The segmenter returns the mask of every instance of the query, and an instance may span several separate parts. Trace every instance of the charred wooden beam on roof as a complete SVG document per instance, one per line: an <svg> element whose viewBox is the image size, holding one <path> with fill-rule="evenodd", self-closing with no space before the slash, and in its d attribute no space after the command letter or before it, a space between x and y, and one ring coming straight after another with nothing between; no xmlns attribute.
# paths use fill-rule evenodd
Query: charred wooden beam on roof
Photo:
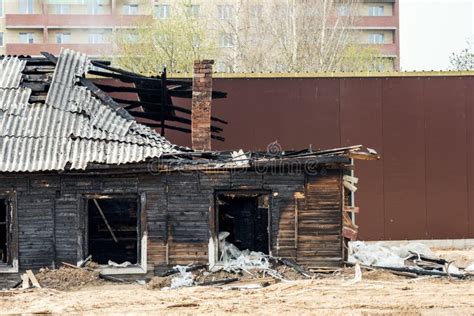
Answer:
<svg viewBox="0 0 474 316"><path fill-rule="evenodd" d="M91 62L94 66L105 69L112 72L108 72L93 70L91 70L90 73L106 77L111 77L122 80L125 82L131 82L142 85L146 82L151 83L153 82L161 86L162 81L160 76L148 77L130 72L122 69L105 65L100 62L96 61ZM175 80L166 78L166 85L176 85L179 87L170 88L168 92L172 96L180 97L185 98L192 98L192 81L188 79ZM213 91L212 98L225 98L227 95L227 93L218 91Z"/></svg>
<svg viewBox="0 0 474 316"><path fill-rule="evenodd" d="M81 85L90 89L93 95L116 110L119 114L128 119L146 118L152 122L142 122L150 127L161 128L163 135L164 129L170 129L188 133L187 129L177 126L168 125L165 121L175 122L187 125L191 125L191 120L176 115L177 112L186 115L190 115L192 110L174 105L172 97L187 98L192 98L192 81L188 79L176 80L169 80L166 75L149 77L110 66L110 62L102 60L90 60L94 66L104 69L106 71L91 70L87 73L117 79L124 83L133 83L134 86L116 86L104 84L96 84L84 77L78 78ZM22 74L22 85L31 89L30 102L44 103L54 74L57 58L52 54L44 52L43 57L17 56L27 62ZM139 100L129 100L113 97L107 93L116 92L135 93ZM226 97L226 93L213 90L213 98L219 98ZM216 123L229 124L226 121L213 116L211 120ZM211 129L213 133L220 133L223 129L213 125ZM139 106L143 111L130 111L134 116L126 111L135 109ZM224 140L223 137L213 135L213 139ZM2 55L0 59L6 56Z"/></svg>
<svg viewBox="0 0 474 316"><path fill-rule="evenodd" d="M40 82L36 82L24 81L22 85L27 88L29 88L34 92L42 92L47 91L50 85L49 83Z"/></svg>
<svg viewBox="0 0 474 316"><path fill-rule="evenodd" d="M190 134L191 133L191 129L183 127L173 126L169 125L165 125L165 128L172 130L174 130ZM225 141L225 137L224 137L217 135L212 134L211 137L213 139L221 141ZM145 125L149 125L147 126L155 128L160 128L162 124L158 123L148 123ZM143 124L145 123L140 123Z"/></svg>
<svg viewBox="0 0 474 316"><path fill-rule="evenodd" d="M129 111L129 113L137 117L155 120L159 121L156 119L159 118L164 117L167 119L165 120L173 121L185 124L191 125L191 120L186 118L181 117L172 115L166 115L166 114L163 116L161 112L147 112L133 111ZM214 132L222 132L223 130L222 128L215 126L211 126L211 131Z"/></svg>
<svg viewBox="0 0 474 316"><path fill-rule="evenodd" d="M117 102L123 104L128 104L125 107L126 110L131 110L137 107L143 107L147 109L148 110L154 111L160 108L160 104L158 103L154 103L132 100L128 100L117 98L112 98ZM191 114L191 110L190 110L186 108L174 105L166 105L165 109L166 108L170 108L174 110L174 111L181 112L187 114ZM211 120L217 122L228 125L228 122L226 121L213 116L211 116Z"/></svg>
<svg viewBox="0 0 474 316"><path fill-rule="evenodd" d="M104 77L118 79L123 82L129 83L133 83L134 87L99 84L98 87L107 92L128 92L137 94L139 100L127 100L115 97L114 101L124 105L126 110L135 117L151 120L153 122L143 122L143 124L156 128L160 128L163 136L166 126L165 121L171 121L187 125L191 125L191 120L176 115L176 112L187 114L191 114L191 110L174 106L173 101L171 97L192 98L192 80L168 80L166 74L166 68L163 72L161 76L152 77L148 77L115 67L104 65L99 62L91 62L94 66L104 69L104 71L96 70L89 71L90 74L95 74ZM211 126L211 132L218 133L222 131L222 128L215 126ZM226 93L215 91L215 97L218 98L226 97ZM212 116L212 122L227 124L227 122ZM215 139L223 140L223 138L215 135ZM139 106L143 111L136 110Z"/></svg>

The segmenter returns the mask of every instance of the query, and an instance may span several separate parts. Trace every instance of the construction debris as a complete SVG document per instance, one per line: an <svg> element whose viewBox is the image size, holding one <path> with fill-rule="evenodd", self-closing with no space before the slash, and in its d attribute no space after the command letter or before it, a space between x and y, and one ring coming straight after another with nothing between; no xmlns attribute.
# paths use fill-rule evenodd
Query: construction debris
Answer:
<svg viewBox="0 0 474 316"><path fill-rule="evenodd" d="M26 273L25 273L21 275L21 279L22 289L27 289L31 287L30 284L30 282L32 286L36 288L41 288L41 286L39 283L32 270L27 270Z"/></svg>
<svg viewBox="0 0 474 316"><path fill-rule="evenodd" d="M103 281L100 280L99 271L95 271L91 269L79 268L73 268L67 265L64 265L58 269L42 268L36 276L39 282L44 287L60 290L70 290L92 285L98 285Z"/></svg>
<svg viewBox="0 0 474 316"><path fill-rule="evenodd" d="M351 243L349 258L349 263L366 267L389 270L399 275L403 275L409 277L424 275L430 276L451 277L462 279L469 277L469 271L466 269L461 269L455 266L453 262L449 262L445 259L436 257L429 247L420 243L412 243L398 247L386 245L382 242L371 244L366 244L360 241Z"/></svg>
<svg viewBox="0 0 474 316"><path fill-rule="evenodd" d="M238 289L261 288L277 282L310 278L313 274L307 271L290 259L284 258L276 258L257 252L246 250L241 251L234 245L225 241L226 234L222 234L220 247L221 251L221 260L215 265L212 268L208 269L207 265L193 264L186 266L176 266L157 277L152 278L148 284L148 289L172 289L197 285L198 286L218 286L228 289Z"/></svg>
<svg viewBox="0 0 474 316"><path fill-rule="evenodd" d="M268 257L264 254L260 252L256 252L247 250L242 251L232 244L224 240L223 242L222 253L220 263L222 263L214 267L213 272L221 269L230 272L234 272L247 271L253 269L262 269L264 270L269 269L270 265Z"/></svg>
<svg viewBox="0 0 474 316"><path fill-rule="evenodd" d="M470 273L474 273L474 263L472 263L464 269L466 270L465 271Z"/></svg>
<svg viewBox="0 0 474 316"><path fill-rule="evenodd" d="M419 243L410 243L410 244L398 247L385 245L383 242L368 244L361 241L351 242L349 257L349 262L356 263L358 262L364 265L369 266L392 267L405 267L405 260L412 256L411 255L410 251L422 255L429 257L433 257L434 255L428 247Z"/></svg>
<svg viewBox="0 0 474 316"><path fill-rule="evenodd" d="M187 271L186 266L176 266L175 269L179 270L179 274L178 276L174 276L171 280L171 287L172 289L191 286L194 284L193 274L192 273Z"/></svg>

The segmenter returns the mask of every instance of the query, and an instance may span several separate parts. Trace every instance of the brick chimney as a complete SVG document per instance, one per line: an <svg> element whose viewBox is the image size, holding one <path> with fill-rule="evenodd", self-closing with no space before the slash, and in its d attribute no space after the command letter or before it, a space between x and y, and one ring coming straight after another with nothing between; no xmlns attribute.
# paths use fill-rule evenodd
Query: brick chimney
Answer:
<svg viewBox="0 0 474 316"><path fill-rule="evenodd" d="M211 113L212 91L212 66L215 62L212 60L194 61L193 91L192 94L192 147L194 150L211 151Z"/></svg>

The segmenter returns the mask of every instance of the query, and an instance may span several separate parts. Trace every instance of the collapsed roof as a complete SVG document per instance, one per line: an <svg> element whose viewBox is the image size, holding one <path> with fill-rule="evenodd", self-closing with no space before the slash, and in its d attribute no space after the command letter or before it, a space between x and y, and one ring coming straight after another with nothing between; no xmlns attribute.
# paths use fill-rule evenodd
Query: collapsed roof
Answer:
<svg viewBox="0 0 474 316"><path fill-rule="evenodd" d="M21 85L22 72L27 62L16 57L6 57L0 60L0 171L7 172L67 170L65 169L85 169L89 163L106 164L121 164L145 161L149 158L159 157L166 153L177 153L185 149L172 144L152 129L139 123L125 110L120 107L115 108L93 96L90 88L78 85L79 78L86 74L90 66L90 62L85 54L64 49L59 56L45 103L29 103L31 89Z"/></svg>
<svg viewBox="0 0 474 316"><path fill-rule="evenodd" d="M64 48L58 58L46 53L47 60L55 65L52 77L48 79L48 88L40 91L47 91L46 98L31 89L36 84L23 79L29 77L23 73L28 61L17 57L5 57L0 60L0 172L24 172L84 170L90 166L142 163L154 158L170 157L162 160L167 166L159 166L163 170L198 170L212 168L248 168L270 163L284 164L288 160L314 163L343 162L349 158L374 160L379 158L377 153L360 145L321 151L304 150L274 153L198 152L172 144L153 129L139 122L124 108L118 105L113 99L84 77L87 73L98 72L89 69L94 62L89 61L86 55ZM172 92L189 94L186 87ZM223 93L216 92L216 97L224 97ZM214 117L215 122L224 122ZM112 71L118 70L105 66Z"/></svg>

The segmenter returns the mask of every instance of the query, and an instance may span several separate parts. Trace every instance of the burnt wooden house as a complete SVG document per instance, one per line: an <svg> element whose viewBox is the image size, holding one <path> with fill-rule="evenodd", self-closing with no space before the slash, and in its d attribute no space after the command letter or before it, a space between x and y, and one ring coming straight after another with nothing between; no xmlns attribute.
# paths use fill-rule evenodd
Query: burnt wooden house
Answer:
<svg viewBox="0 0 474 316"><path fill-rule="evenodd" d="M115 274L141 278L149 277L172 265L195 263L219 264L218 234L225 231L229 233L227 240L239 248L260 251L273 256L291 258L308 267L341 266L344 259L344 238L355 238L357 227L351 222L351 213L359 210L351 204L351 194L358 180L353 175L354 159L378 159L378 155L371 150L358 146L322 151L275 152L271 150L266 153L214 152L210 150L210 138L221 130L210 128L215 120L209 115L212 90L210 63L196 63L192 111L192 134L194 150L173 145L153 129L141 123L121 106L117 106L106 93L86 79L91 63L85 55L64 49L59 57L48 56L55 67L46 85L32 83L37 76L28 75L28 62L21 58L5 57L0 60L0 287L15 285L24 270L59 266L62 262L75 263L91 255L104 274ZM118 263L129 262L128 267L115 267L110 261ZM162 115L173 116L172 112L162 108ZM158 119L162 128L166 123L164 119Z"/></svg>

